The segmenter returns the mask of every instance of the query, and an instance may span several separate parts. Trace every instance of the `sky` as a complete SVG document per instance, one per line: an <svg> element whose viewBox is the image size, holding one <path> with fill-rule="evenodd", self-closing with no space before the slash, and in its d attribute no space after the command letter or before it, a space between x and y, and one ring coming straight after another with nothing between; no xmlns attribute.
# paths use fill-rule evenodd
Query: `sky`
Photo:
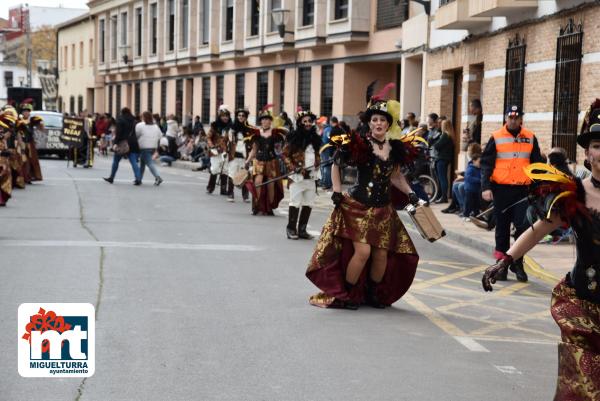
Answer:
<svg viewBox="0 0 600 401"><path fill-rule="evenodd" d="M0 0L0 17L6 19L8 18L8 10L14 6L27 3L31 6L57 7L61 5L68 8L87 8L86 3L87 5L88 0Z"/></svg>

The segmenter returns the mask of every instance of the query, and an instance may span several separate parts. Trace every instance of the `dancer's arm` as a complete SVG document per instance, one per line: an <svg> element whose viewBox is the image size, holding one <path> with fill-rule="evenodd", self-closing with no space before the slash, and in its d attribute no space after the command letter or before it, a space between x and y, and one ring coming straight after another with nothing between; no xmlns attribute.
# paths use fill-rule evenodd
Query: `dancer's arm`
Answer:
<svg viewBox="0 0 600 401"><path fill-rule="evenodd" d="M399 167L397 168L396 168L392 174L391 178L391 182L393 186L394 186L402 192L407 195L412 192L413 192L405 177L401 172Z"/></svg>
<svg viewBox="0 0 600 401"><path fill-rule="evenodd" d="M335 163L334 162L331 168L332 189L334 193L341 193L342 189L342 187L340 169L339 165Z"/></svg>
<svg viewBox="0 0 600 401"><path fill-rule="evenodd" d="M257 145L255 142L252 147L252 149L246 161L245 160L245 164L248 164L253 161L256 156L257 150Z"/></svg>

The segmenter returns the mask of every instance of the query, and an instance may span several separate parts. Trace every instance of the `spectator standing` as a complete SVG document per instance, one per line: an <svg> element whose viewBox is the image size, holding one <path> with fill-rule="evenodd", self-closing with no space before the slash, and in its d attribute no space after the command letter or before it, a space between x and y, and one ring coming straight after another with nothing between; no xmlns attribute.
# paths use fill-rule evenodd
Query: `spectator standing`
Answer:
<svg viewBox="0 0 600 401"><path fill-rule="evenodd" d="M523 127L523 113L521 107L516 104L508 108L506 112L506 124L499 130L493 133L484 150L481 161L481 176L482 196L485 201L494 201L494 212L496 217L495 240L495 256L497 260L503 259L510 246L510 227L512 222L516 229L515 238L519 237L527 228L526 215L527 203L521 201L528 197L528 187L532 182L523 170L531 163L543 162L538 142L533 132ZM528 278L523 268L523 258L511 262L510 270L515 273L519 281L526 282ZM508 272L504 271L497 279L506 280Z"/></svg>
<svg viewBox="0 0 600 401"><path fill-rule="evenodd" d="M469 109L470 113L473 117L466 128L463 131L463 135L461 139L462 149L460 150L466 150L468 145L472 143L476 143L481 144L481 132L483 115L482 110L482 105L480 99L473 99L470 103L470 107Z"/></svg>
<svg viewBox="0 0 600 401"><path fill-rule="evenodd" d="M193 126L192 131L194 135L199 135L201 131L205 131L203 129L203 125L201 121L200 116L195 116L195 117Z"/></svg>
<svg viewBox="0 0 600 401"><path fill-rule="evenodd" d="M141 161L140 166L140 180L142 180L144 174L146 164L155 178L154 185L159 186L163 181L154 163L153 157L158 147L159 141L162 135L161 131L154 122L152 115L149 111L144 111L142 114L142 122L140 122L136 125L135 130L136 135L140 149L140 157Z"/></svg>
<svg viewBox="0 0 600 401"><path fill-rule="evenodd" d="M117 118L116 125L115 146L124 141L128 142L129 150L127 154L121 155L114 153L110 177L104 178L104 180L112 184L118 169L119 163L122 158L128 158L133 170L135 178L134 185L141 185L141 176L138 164L139 152L140 151L135 131L135 119L129 108L125 107L121 110L121 115Z"/></svg>
<svg viewBox="0 0 600 401"><path fill-rule="evenodd" d="M448 203L448 169L451 164L454 157L454 142L453 144L454 131L451 122L445 119L442 123L442 130L433 130L433 136L430 136L429 143L432 149L432 156L435 161L435 171L440 190L436 199L433 200L434 203Z"/></svg>
<svg viewBox="0 0 600 401"><path fill-rule="evenodd" d="M407 121L406 125L402 131L403 134L406 134L418 128L418 121L417 121L415 113L411 112L406 113L406 118L405 120Z"/></svg>
<svg viewBox="0 0 600 401"><path fill-rule="evenodd" d="M321 153L321 187L325 190L331 190L332 186L331 171L331 163L333 156L333 148L329 147ZM326 145L329 141L330 134L331 130L331 126L327 124L327 118L322 116L317 121L317 129L321 136L322 146ZM335 118L335 125L337 126L338 121L336 117L332 117L332 125Z"/></svg>

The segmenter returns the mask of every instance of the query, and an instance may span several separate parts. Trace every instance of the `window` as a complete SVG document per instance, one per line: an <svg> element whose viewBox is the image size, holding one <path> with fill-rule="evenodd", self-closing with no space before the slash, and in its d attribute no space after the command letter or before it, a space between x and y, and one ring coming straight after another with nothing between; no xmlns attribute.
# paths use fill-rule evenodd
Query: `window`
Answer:
<svg viewBox="0 0 600 401"><path fill-rule="evenodd" d="M84 42L82 41L80 41L79 52L80 52L79 57L80 64L80 68L82 68L84 63Z"/></svg>
<svg viewBox="0 0 600 401"><path fill-rule="evenodd" d="M69 111L71 114L75 114L75 98L74 96L70 96L69 103Z"/></svg>
<svg viewBox="0 0 600 401"><path fill-rule="evenodd" d="M121 39L120 43L122 47L127 45L127 14L128 13L125 12L121 13Z"/></svg>
<svg viewBox="0 0 600 401"><path fill-rule="evenodd" d="M147 84L147 110L152 111L153 109L153 86L154 86L152 81L149 81Z"/></svg>
<svg viewBox="0 0 600 401"><path fill-rule="evenodd" d="M175 89L176 89L175 94L175 113L178 120L178 121L182 122L183 108L183 80L179 78L176 82Z"/></svg>
<svg viewBox="0 0 600 401"><path fill-rule="evenodd" d="M167 96L167 81L163 80L162 82L161 80L161 101L160 110L161 116L165 117L167 112L166 106Z"/></svg>
<svg viewBox="0 0 600 401"><path fill-rule="evenodd" d="M63 59L63 70L67 70L68 68L68 45L63 47L65 48L64 49L63 54L64 52Z"/></svg>
<svg viewBox="0 0 600 401"><path fill-rule="evenodd" d="M4 74L4 81L5 87L9 88L14 86L13 79L13 72L11 71L5 71Z"/></svg>
<svg viewBox="0 0 600 401"><path fill-rule="evenodd" d="M62 114L63 110L62 98L60 95L57 99L57 102L58 112L61 112Z"/></svg>
<svg viewBox="0 0 600 401"><path fill-rule="evenodd" d="M277 27L274 22L272 16L272 10L277 9L281 9L282 7L282 0L271 0L271 6L270 11L271 9L271 13L269 16L269 32L273 32L277 31Z"/></svg>
<svg viewBox="0 0 600 401"><path fill-rule="evenodd" d="M113 102L113 85L112 85L108 87L109 94L108 95L108 112L112 117L113 113L113 108L112 110Z"/></svg>
<svg viewBox="0 0 600 401"><path fill-rule="evenodd" d="M226 0L225 21L225 36L224 40L229 41L233 39L233 29L234 7L233 0Z"/></svg>
<svg viewBox="0 0 600 401"><path fill-rule="evenodd" d="M76 49L75 44L72 44L71 47L71 53L72 51L71 58L71 68L73 69L75 68L76 58Z"/></svg>
<svg viewBox="0 0 600 401"><path fill-rule="evenodd" d="M142 29L142 7L136 8L135 13L135 17L136 21L135 23L136 27L135 42L135 55L139 58L142 54L142 42L143 38Z"/></svg>
<svg viewBox="0 0 600 401"><path fill-rule="evenodd" d="M577 132L581 65L582 59L582 46L583 32L581 24L575 25L571 18L565 28L561 28L557 43L557 52L555 74L554 109L553 114L553 125L552 146L565 148L569 160L576 161L577 138Z"/></svg>
<svg viewBox="0 0 600 401"><path fill-rule="evenodd" d="M348 0L335 0L334 9L334 18L335 20L344 19L348 17Z"/></svg>
<svg viewBox="0 0 600 401"><path fill-rule="evenodd" d="M184 49L188 49L188 43L189 21L189 0L181 0L181 20L180 43L180 48Z"/></svg>
<svg viewBox="0 0 600 401"><path fill-rule="evenodd" d="M526 45L524 39L517 34L514 39L509 40L509 45L506 51L506 65L505 82L504 105L503 113L510 105L519 105L522 109L523 103L523 93L525 73L525 63Z"/></svg>
<svg viewBox="0 0 600 401"><path fill-rule="evenodd" d="M134 85L134 112L137 117L141 114L141 83L137 82Z"/></svg>
<svg viewBox="0 0 600 401"><path fill-rule="evenodd" d="M120 115L121 111L121 86L122 85L118 84L116 86L116 108L115 113L118 115Z"/></svg>
<svg viewBox="0 0 600 401"><path fill-rule="evenodd" d="M194 108L194 95L193 97L194 89L194 79L192 78L188 78L190 79L187 79L186 87L186 91L187 91L186 97L190 99L189 110L190 114L193 112Z"/></svg>
<svg viewBox="0 0 600 401"><path fill-rule="evenodd" d="M78 114L82 112L84 108L83 107L83 96L81 95L79 95L77 101L77 112Z"/></svg>
<svg viewBox="0 0 600 401"><path fill-rule="evenodd" d="M333 95L333 65L326 65L322 66L321 79L321 115L329 117L332 115Z"/></svg>
<svg viewBox="0 0 600 401"><path fill-rule="evenodd" d="M235 81L235 106L236 110L245 107L245 74L241 73L242 74L236 74Z"/></svg>
<svg viewBox="0 0 600 401"><path fill-rule="evenodd" d="M303 67L299 68L298 75L299 75L298 84L298 98L297 100L298 106L302 108L302 110L310 110L311 83L311 67Z"/></svg>
<svg viewBox="0 0 600 401"><path fill-rule="evenodd" d="M314 0L303 0L302 13L302 26L309 26L314 24Z"/></svg>
<svg viewBox="0 0 600 401"><path fill-rule="evenodd" d="M93 63L94 59L93 43L93 39L89 39L89 58L88 62L91 64Z"/></svg>
<svg viewBox="0 0 600 401"><path fill-rule="evenodd" d="M281 70L277 73L279 73L279 96L280 112L284 111L285 97L285 70Z"/></svg>
<svg viewBox="0 0 600 401"><path fill-rule="evenodd" d="M100 44L99 55L100 63L104 63L105 61L105 19L104 21L103 19L99 21L99 39L100 41L99 46Z"/></svg>
<svg viewBox="0 0 600 401"><path fill-rule="evenodd" d="M200 42L203 44L208 44L209 39L210 9L210 0L201 0L202 5L201 14L201 28L200 32L201 34L201 38Z"/></svg>
<svg viewBox="0 0 600 401"><path fill-rule="evenodd" d="M218 112L218 108L224 103L224 75L220 75L216 77L216 91L217 89L216 98L217 102L216 103L216 108L217 106L216 112Z"/></svg>
<svg viewBox="0 0 600 401"><path fill-rule="evenodd" d="M175 0L168 0L168 34L167 38L168 42L168 51L173 51L175 47Z"/></svg>
<svg viewBox="0 0 600 401"><path fill-rule="evenodd" d="M257 72L257 99L256 103L257 109L257 115L260 110L268 103L268 71L262 72Z"/></svg>
<svg viewBox="0 0 600 401"><path fill-rule="evenodd" d="M117 58L117 17L112 15L111 20L111 61L115 61Z"/></svg>
<svg viewBox="0 0 600 401"><path fill-rule="evenodd" d="M157 28L158 30L157 23L158 19L157 12L157 4L151 4L150 9L151 20L150 29L151 30L150 35L151 39L150 44L150 51L151 55L156 55L157 51Z"/></svg>
<svg viewBox="0 0 600 401"><path fill-rule="evenodd" d="M202 77L202 99L201 116L203 124L208 124L210 121L210 98L211 100L210 93L210 77Z"/></svg>
<svg viewBox="0 0 600 401"><path fill-rule="evenodd" d="M377 0L377 29L381 30L393 28L401 26L404 21L408 18L408 13L409 1L398 2L398 0Z"/></svg>
<svg viewBox="0 0 600 401"><path fill-rule="evenodd" d="M250 36L255 36L259 34L259 30L260 8L260 0L250 0Z"/></svg>

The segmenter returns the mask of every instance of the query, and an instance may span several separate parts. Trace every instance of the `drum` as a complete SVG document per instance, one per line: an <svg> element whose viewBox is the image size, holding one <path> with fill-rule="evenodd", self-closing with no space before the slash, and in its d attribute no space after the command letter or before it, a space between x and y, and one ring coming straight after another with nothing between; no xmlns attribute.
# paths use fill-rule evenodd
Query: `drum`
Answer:
<svg viewBox="0 0 600 401"><path fill-rule="evenodd" d="M233 184L237 187L242 187L247 180L248 180L250 176L248 170L244 169L246 168L241 168L236 172L232 178Z"/></svg>

